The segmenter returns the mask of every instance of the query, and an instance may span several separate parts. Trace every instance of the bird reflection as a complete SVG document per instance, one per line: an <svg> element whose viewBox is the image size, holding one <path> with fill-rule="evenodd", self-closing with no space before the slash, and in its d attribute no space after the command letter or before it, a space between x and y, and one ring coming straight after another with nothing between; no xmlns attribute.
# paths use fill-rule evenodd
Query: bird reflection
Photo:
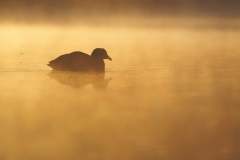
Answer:
<svg viewBox="0 0 240 160"><path fill-rule="evenodd" d="M104 73L89 73L71 72L67 72L57 71L53 70L47 75L51 78L57 81L61 84L70 86L74 88L81 88L85 86L91 84L95 90L102 90L106 89L108 85L111 80L111 78L107 79L104 78Z"/></svg>

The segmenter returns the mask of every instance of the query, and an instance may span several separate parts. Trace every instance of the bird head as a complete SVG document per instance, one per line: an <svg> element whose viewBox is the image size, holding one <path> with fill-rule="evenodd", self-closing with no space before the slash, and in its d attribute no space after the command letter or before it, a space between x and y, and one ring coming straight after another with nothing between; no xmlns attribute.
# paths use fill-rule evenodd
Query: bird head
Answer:
<svg viewBox="0 0 240 160"><path fill-rule="evenodd" d="M97 48L95 49L94 49L91 55L91 57L99 59L108 59L112 61L111 57L107 54L107 51L103 48Z"/></svg>

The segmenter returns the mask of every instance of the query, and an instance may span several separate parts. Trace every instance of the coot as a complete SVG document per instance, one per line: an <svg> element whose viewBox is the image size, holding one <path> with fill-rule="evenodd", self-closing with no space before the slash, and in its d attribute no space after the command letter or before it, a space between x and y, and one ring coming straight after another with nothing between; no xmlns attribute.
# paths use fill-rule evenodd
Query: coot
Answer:
<svg viewBox="0 0 240 160"><path fill-rule="evenodd" d="M50 66L53 70L64 71L68 71L87 72L105 72L105 64L103 60L106 59L112 60L110 56L109 57L105 49L101 48L97 48L95 49L94 49L91 55L91 56L85 53L77 51L67 54L62 55L55 59L49 62L48 66Z"/></svg>

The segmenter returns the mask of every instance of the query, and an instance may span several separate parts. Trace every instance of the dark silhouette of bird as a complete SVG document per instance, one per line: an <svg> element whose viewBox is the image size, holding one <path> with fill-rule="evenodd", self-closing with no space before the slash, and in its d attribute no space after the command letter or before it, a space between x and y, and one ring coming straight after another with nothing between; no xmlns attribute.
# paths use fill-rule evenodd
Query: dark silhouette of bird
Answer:
<svg viewBox="0 0 240 160"><path fill-rule="evenodd" d="M50 66L53 70L64 71L86 72L94 72L101 73L105 72L105 64L103 60L106 59L108 59L112 61L111 57L107 54L106 50L102 48L98 48L94 49L91 55L78 51L77 51L67 54L62 55L55 59L49 62L48 66Z"/></svg>

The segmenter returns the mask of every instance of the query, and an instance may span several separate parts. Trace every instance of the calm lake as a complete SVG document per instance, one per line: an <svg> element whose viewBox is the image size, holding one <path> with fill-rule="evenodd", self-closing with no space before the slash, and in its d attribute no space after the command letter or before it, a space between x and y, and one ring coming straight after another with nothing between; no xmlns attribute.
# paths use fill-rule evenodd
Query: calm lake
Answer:
<svg viewBox="0 0 240 160"><path fill-rule="evenodd" d="M37 25L0 25L0 32L0 150L0 160L78 160L159 160L235 160L240 159L240 36L240 29L192 28L152 28L94 27L80 26L64 27ZM106 70L105 75L93 75L77 73L54 73L46 64L60 55L74 51L80 51L90 54L94 48L105 48L114 61L105 60Z"/></svg>

